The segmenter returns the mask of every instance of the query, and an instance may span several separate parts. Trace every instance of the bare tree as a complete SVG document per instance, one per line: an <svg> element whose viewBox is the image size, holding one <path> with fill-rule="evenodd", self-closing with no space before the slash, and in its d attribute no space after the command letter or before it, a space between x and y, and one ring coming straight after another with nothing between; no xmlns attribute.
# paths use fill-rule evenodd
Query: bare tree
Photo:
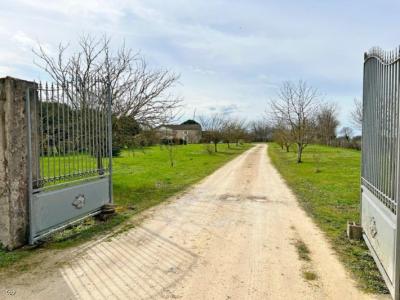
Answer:
<svg viewBox="0 0 400 300"><path fill-rule="evenodd" d="M64 90L73 105L80 105L88 101L98 101L103 98L109 85L112 95L113 103L112 107L115 123L122 117L129 117L133 119L139 124L149 126L154 126L161 123L167 122L175 116L176 109L180 106L182 100L169 92L178 81L180 76L168 70L153 70L148 67L145 60L140 54L129 49L123 44L117 51L112 51L110 39L106 37L98 38L88 35L79 37L77 51L68 55L69 45L59 44L57 53L53 55L40 45L38 50L33 50L37 58L36 64L50 75L53 80ZM89 97L94 88L103 87L102 97Z"/></svg>
<svg viewBox="0 0 400 300"><path fill-rule="evenodd" d="M290 151L290 147L293 142L292 141L292 136L291 132L290 127L281 120L277 120L277 121L273 129L273 138L275 142L279 144L282 149L286 149L286 153Z"/></svg>
<svg viewBox="0 0 400 300"><path fill-rule="evenodd" d="M239 142L242 140L244 140L248 139L249 135L248 130L248 125L245 119L240 119L238 118L233 120L233 127L232 125L233 131L233 138L236 144L236 146L239 146Z"/></svg>
<svg viewBox="0 0 400 300"><path fill-rule="evenodd" d="M348 127L344 127L340 130L340 134L345 138L347 142L351 142L350 141L353 135L353 131L352 128Z"/></svg>
<svg viewBox="0 0 400 300"><path fill-rule="evenodd" d="M320 101L320 96L318 90L310 86L308 86L306 82L300 80L297 84L286 80L282 85L278 93L277 98L270 101L273 114L276 120L279 120L288 126L294 143L297 145L297 162L302 163L302 154L304 149L312 139L314 132L314 120Z"/></svg>
<svg viewBox="0 0 400 300"><path fill-rule="evenodd" d="M354 126L361 130L362 126L362 120L363 114L362 101L357 98L354 98L353 103L354 103L354 107L351 113L351 120Z"/></svg>
<svg viewBox="0 0 400 300"><path fill-rule="evenodd" d="M272 127L266 120L262 119L256 121L254 121L250 123L249 128L251 137L253 141L258 142L267 142L271 140L272 138L273 132Z"/></svg>
<svg viewBox="0 0 400 300"><path fill-rule="evenodd" d="M339 124L337 116L337 108L335 104L323 103L325 104L321 104L316 116L316 137L319 142L329 146L334 139L335 139L336 135L336 130Z"/></svg>
<svg viewBox="0 0 400 300"><path fill-rule="evenodd" d="M222 141L223 141L224 135L224 126L226 125L226 121L221 114L214 114L212 115L207 117L202 115L199 119L201 125L204 131L203 136L203 138L204 142L209 143L213 143L214 145L214 151L218 153L218 149L217 145Z"/></svg>
<svg viewBox="0 0 400 300"><path fill-rule="evenodd" d="M248 135L246 126L246 122L244 119L234 118L230 118L232 119L225 120L223 126L222 125L223 137L224 141L228 144L228 148L230 148L230 143L235 142L237 146L239 145L239 141L243 139L246 139L247 135Z"/></svg>

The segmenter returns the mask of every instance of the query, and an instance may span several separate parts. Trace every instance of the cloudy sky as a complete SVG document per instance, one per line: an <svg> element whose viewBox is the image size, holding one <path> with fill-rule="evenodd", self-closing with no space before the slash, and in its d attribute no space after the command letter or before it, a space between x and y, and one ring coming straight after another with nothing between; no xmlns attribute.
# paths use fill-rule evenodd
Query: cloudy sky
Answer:
<svg viewBox="0 0 400 300"><path fill-rule="evenodd" d="M391 49L400 43L400 1L295 0L291 1L231 0L147 0L143 1L129 0L69 0L1 0L0 13L0 76L10 75L30 80L46 79L46 75L33 65L34 56L31 49L39 42L53 52L59 42L71 42L72 48L78 36L84 33L111 36L115 45L125 41L128 46L141 52L153 67L166 67L181 74L181 83L175 91L185 98L185 116L191 116L195 108L198 114L221 112L253 119L261 117L267 108L268 98L273 97L282 81L303 79L320 90L328 101L336 102L340 109L340 119L343 126L349 123L349 115L354 97L361 97L362 83L363 52L373 46L378 45L386 49Z"/></svg>

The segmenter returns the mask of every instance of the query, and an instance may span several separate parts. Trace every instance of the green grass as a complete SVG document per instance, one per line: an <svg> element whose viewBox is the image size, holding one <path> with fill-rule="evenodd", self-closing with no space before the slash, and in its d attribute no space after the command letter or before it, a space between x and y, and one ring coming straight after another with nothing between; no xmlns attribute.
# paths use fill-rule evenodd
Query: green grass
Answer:
<svg viewBox="0 0 400 300"><path fill-rule="evenodd" d="M58 184L62 184L67 183L72 180L83 179L93 177L97 174L89 173L84 173L85 171L90 170L97 170L97 159L93 156L87 154L81 153L77 153L74 155L55 155L45 156L40 158L40 165L41 177L46 178L59 178L54 181L45 182L44 187L51 187ZM102 158L102 163L105 169L108 165L108 158ZM66 179L61 177L66 176ZM77 176L78 173L81 176Z"/></svg>
<svg viewBox="0 0 400 300"><path fill-rule="evenodd" d="M23 258L27 257L30 253L30 251L26 250L19 250L10 252L0 249L0 269L3 268L7 267L19 261Z"/></svg>
<svg viewBox="0 0 400 300"><path fill-rule="evenodd" d="M273 163L298 197L301 205L325 233L330 240L333 247L346 267L350 270L359 283L360 287L369 292L380 293L387 293L388 291L372 258L364 242L360 241L350 241L346 235L346 228L347 220L353 220L359 223L360 215L360 152L355 150L312 145L305 149L303 157L304 163L296 164L296 153L283 151L277 144L270 144L268 149L269 155Z"/></svg>
<svg viewBox="0 0 400 300"><path fill-rule="evenodd" d="M164 147L156 146L147 148L142 151L124 151L121 156L113 159L114 174L113 179L114 201L117 206L118 215L103 223L92 218L87 220L83 223L56 234L46 243L38 249L61 249L77 245L99 234L103 234L121 224L135 214L159 203L202 179L230 160L252 146L249 145L235 146L228 147L222 143L218 148L218 153L208 154L204 145L189 145L173 146L174 167L171 167L168 150ZM11 266L39 250L25 248L9 252L5 251L0 248L0 270ZM24 265L17 267L25 270Z"/></svg>

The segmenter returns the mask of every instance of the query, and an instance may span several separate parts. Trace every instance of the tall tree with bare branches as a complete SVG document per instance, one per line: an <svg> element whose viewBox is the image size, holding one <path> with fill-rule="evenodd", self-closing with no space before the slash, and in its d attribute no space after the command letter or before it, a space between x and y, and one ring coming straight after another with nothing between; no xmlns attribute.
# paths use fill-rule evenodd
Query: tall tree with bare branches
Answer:
<svg viewBox="0 0 400 300"><path fill-rule="evenodd" d="M320 101L320 94L317 89L310 86L305 81L300 81L296 83L287 81L282 84L276 98L270 101L273 115L277 121L279 120L288 126L294 143L297 145L297 162L302 163L302 154L304 149L312 139L314 132L314 120Z"/></svg>
<svg viewBox="0 0 400 300"><path fill-rule="evenodd" d="M176 110L180 105L182 99L171 94L171 90L177 83L180 76L170 71L162 69L150 69L145 60L138 52L134 52L123 44L120 48L114 50L108 37L99 38L88 35L83 35L78 40L78 46L75 52L69 53L69 45L59 44L57 52L54 56L39 44L39 50L34 50L37 59L35 63L47 73L66 93L72 103L77 106L88 101L98 101L103 98L107 91L102 91L103 97L88 97L95 86L110 87L113 101L112 106L114 121L118 123L120 119L130 118L139 124L150 127L167 122L174 118Z"/></svg>

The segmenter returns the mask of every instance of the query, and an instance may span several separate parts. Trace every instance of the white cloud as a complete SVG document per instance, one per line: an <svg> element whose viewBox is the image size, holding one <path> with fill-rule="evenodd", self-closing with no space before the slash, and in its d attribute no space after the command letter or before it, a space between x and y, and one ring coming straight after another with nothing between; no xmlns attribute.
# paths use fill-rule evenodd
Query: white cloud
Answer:
<svg viewBox="0 0 400 300"><path fill-rule="evenodd" d="M13 69L10 67L4 66L0 66L0 78L3 77L7 76L9 74L13 73Z"/></svg>
<svg viewBox="0 0 400 300"><path fill-rule="evenodd" d="M31 8L36 13L42 13L58 15L62 15L68 18L72 18L76 17L79 19L95 19L92 17L99 18L104 18L104 21L117 21L120 17L124 15L121 5L121 1L93 0L87 0L83 1L79 0L59 0L55 1L49 0L41 0L37 1L27 0L20 0L21 5Z"/></svg>
<svg viewBox="0 0 400 300"><path fill-rule="evenodd" d="M13 35L12 40L17 43L18 47L19 47L24 50L29 50L29 51L36 47L38 43L22 31L19 31Z"/></svg>
<svg viewBox="0 0 400 300"><path fill-rule="evenodd" d="M190 66L190 68L194 71L192 72L197 73L203 75L213 75L217 73L214 70L201 68L201 67L194 66Z"/></svg>

